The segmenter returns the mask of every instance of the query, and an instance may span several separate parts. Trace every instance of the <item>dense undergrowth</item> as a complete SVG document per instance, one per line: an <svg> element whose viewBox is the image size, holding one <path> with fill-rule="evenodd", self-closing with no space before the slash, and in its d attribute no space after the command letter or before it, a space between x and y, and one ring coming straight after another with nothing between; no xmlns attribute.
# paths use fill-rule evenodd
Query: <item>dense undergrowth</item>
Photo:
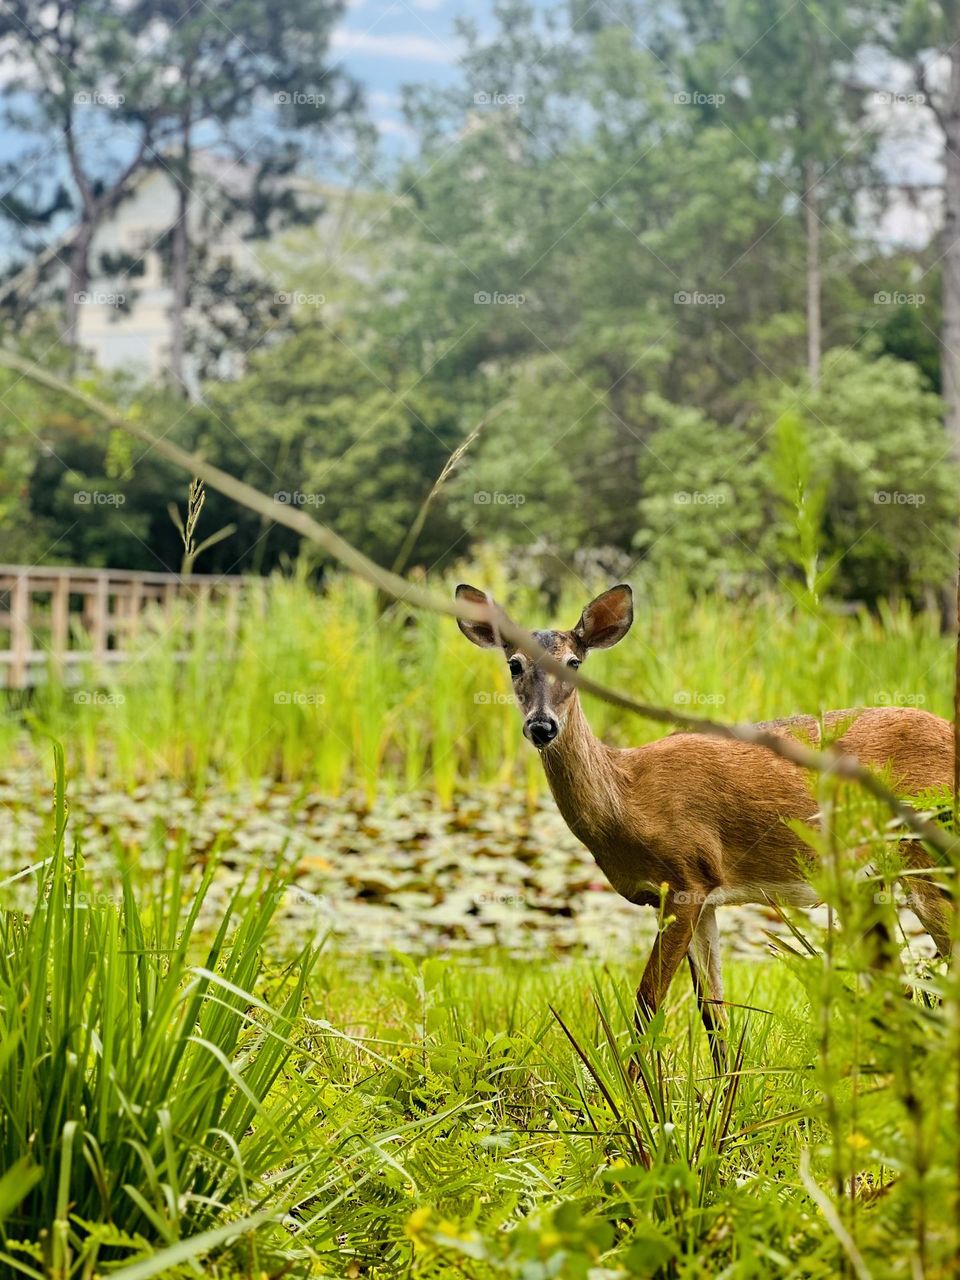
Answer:
<svg viewBox="0 0 960 1280"><path fill-rule="evenodd" d="M283 874L238 885L222 900L219 927L198 929L197 904L217 887L217 854L192 867L173 846L164 871L146 876L125 858L85 867L82 849L64 849L65 782L59 765L50 841L26 875L5 884L0 961L0 1103L2 1262L7 1274L36 1277L337 1276L505 1277L738 1276L951 1276L956 1260L958 989L954 977L907 960L914 980L906 998L898 966L879 967L864 937L878 918L895 930L886 816L835 783L822 796L832 816L818 888L843 910L843 927L820 934L804 921L773 963L729 966L730 1028L726 1073L715 1076L693 1001L683 982L639 1041L632 1028L631 992L641 958L519 964L505 957L348 959L322 947L291 956L283 935ZM870 863L875 878L855 882L852 871ZM638 1084L627 1073L632 1053L641 1065Z"/></svg>

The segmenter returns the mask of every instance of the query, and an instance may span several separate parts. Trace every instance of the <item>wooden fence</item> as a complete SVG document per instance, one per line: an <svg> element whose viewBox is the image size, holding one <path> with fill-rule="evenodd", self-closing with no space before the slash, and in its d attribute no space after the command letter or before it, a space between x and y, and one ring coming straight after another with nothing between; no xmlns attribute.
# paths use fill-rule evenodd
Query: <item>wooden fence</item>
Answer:
<svg viewBox="0 0 960 1280"><path fill-rule="evenodd" d="M0 681L10 688L22 689L45 680L51 668L65 681L79 662L114 663L128 658L130 645L145 624L171 614L178 598L188 596L195 602L197 615L211 598L224 599L228 612L235 612L242 589L262 580L241 576L160 573L68 567L31 567L0 564L0 647Z"/></svg>

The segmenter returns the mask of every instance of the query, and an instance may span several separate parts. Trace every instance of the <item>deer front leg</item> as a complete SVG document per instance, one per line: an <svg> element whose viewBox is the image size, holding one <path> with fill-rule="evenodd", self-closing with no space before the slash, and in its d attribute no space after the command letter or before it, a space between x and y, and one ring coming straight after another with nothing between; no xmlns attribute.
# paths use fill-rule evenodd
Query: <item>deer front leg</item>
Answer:
<svg viewBox="0 0 960 1280"><path fill-rule="evenodd" d="M695 926L687 956L694 988L702 1020L706 1029L715 1069L719 1073L723 1070L726 1054L726 1045L724 1034L726 1023L723 1005L723 990L718 926L715 906L704 905Z"/></svg>
<svg viewBox="0 0 960 1280"><path fill-rule="evenodd" d="M643 973L637 992L637 1004L635 1018L638 1033L642 1033L650 1019L657 1011L679 966L690 947L700 907L700 901L691 901L696 895L682 891L668 894L666 901L667 922L659 931Z"/></svg>

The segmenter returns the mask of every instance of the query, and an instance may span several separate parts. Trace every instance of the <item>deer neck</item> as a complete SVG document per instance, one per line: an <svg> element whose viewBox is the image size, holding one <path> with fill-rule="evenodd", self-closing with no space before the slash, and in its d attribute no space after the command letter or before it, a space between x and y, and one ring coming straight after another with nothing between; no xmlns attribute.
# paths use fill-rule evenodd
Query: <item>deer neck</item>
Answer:
<svg viewBox="0 0 960 1280"><path fill-rule="evenodd" d="M549 786L562 816L573 833L597 856L617 842L623 819L623 780L617 761L619 752L600 741L592 732L580 705L578 694L574 691L564 726L555 741L540 754Z"/></svg>

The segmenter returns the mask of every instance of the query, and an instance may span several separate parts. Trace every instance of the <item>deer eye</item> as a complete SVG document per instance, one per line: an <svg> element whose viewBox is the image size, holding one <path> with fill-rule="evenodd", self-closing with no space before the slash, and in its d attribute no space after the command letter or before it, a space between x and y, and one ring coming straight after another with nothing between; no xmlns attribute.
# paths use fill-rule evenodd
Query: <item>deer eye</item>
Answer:
<svg viewBox="0 0 960 1280"><path fill-rule="evenodd" d="M523 673L523 666L519 659L514 658L509 661L508 665L511 676L517 678Z"/></svg>
<svg viewBox="0 0 960 1280"><path fill-rule="evenodd" d="M581 661L574 657L570 657L567 661L566 665L570 668L575 670L580 667Z"/></svg>

